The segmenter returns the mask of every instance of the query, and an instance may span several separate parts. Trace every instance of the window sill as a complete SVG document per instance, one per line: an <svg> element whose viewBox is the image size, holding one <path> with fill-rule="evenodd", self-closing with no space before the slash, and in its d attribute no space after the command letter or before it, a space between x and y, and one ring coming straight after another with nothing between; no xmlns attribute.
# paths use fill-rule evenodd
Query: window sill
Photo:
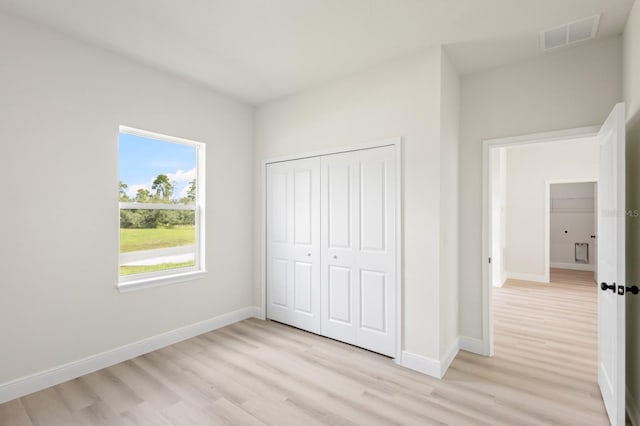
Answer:
<svg viewBox="0 0 640 426"><path fill-rule="evenodd" d="M122 282L117 285L117 288L120 293L124 293L134 291L161 286L170 285L183 282L195 280L202 278L207 274L207 271L194 271L150 278L145 278L137 280Z"/></svg>

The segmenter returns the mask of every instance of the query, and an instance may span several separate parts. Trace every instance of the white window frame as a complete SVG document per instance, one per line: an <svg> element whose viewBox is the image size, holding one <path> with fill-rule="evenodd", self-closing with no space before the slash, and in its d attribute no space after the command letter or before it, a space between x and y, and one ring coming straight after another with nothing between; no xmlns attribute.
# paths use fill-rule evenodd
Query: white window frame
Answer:
<svg viewBox="0 0 640 426"><path fill-rule="evenodd" d="M163 285L173 284L198 279L206 275L205 260L205 202L206 186L205 171L206 145L203 143L125 126L119 126L119 134L123 133L168 142L190 146L196 148L196 201L193 205L155 203L119 202L118 215L118 223L120 223L120 210L125 209L130 210L134 209L157 210L194 210L195 222L195 266L121 276L120 271L120 226L118 226L118 282L117 287L120 292L125 292Z"/></svg>

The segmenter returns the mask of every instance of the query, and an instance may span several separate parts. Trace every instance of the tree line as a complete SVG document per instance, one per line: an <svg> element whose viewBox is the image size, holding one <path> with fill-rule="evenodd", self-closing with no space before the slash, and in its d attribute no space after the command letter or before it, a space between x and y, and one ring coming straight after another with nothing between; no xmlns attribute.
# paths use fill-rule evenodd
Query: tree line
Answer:
<svg viewBox="0 0 640 426"><path fill-rule="evenodd" d="M168 210L146 209L120 209L120 227L137 229L142 228L169 228L178 225L195 225L195 212L191 210ZM196 179L192 180L189 185L186 196L178 199L174 197L175 182L171 182L166 174L160 174L153 180L151 191L141 188L137 190L135 197L131 197L127 194L128 184L119 181L119 202L179 204L194 204L196 199Z"/></svg>

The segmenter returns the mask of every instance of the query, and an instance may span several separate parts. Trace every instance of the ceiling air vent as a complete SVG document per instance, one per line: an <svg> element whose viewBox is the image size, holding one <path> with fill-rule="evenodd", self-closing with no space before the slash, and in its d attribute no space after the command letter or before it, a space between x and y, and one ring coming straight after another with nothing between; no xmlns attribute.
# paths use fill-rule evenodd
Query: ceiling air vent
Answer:
<svg viewBox="0 0 640 426"><path fill-rule="evenodd" d="M594 38L597 32L600 15L594 15L594 16L582 19L557 27L541 31L541 42L542 50L547 51L563 47Z"/></svg>

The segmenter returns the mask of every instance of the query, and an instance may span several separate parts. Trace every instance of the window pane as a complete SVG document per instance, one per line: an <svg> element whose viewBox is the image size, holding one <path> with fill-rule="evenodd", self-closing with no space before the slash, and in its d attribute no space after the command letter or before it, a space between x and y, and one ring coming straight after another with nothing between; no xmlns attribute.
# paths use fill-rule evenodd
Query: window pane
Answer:
<svg viewBox="0 0 640 426"><path fill-rule="evenodd" d="M197 154L195 146L164 141L126 133L119 133L119 157L120 201L125 202L191 204L196 201L196 164Z"/></svg>
<svg viewBox="0 0 640 426"><path fill-rule="evenodd" d="M142 131L121 126L119 136L119 181L120 223L120 270L121 282L131 281L130 275L169 270L168 276L172 270L203 265L195 258L199 251L196 246L196 206L202 201L197 189L198 156L204 146L199 143ZM147 204L141 207L138 203Z"/></svg>
<svg viewBox="0 0 640 426"><path fill-rule="evenodd" d="M169 210L121 209L120 214L120 275L127 275L195 266L195 246L196 240L195 217L195 210Z"/></svg>

